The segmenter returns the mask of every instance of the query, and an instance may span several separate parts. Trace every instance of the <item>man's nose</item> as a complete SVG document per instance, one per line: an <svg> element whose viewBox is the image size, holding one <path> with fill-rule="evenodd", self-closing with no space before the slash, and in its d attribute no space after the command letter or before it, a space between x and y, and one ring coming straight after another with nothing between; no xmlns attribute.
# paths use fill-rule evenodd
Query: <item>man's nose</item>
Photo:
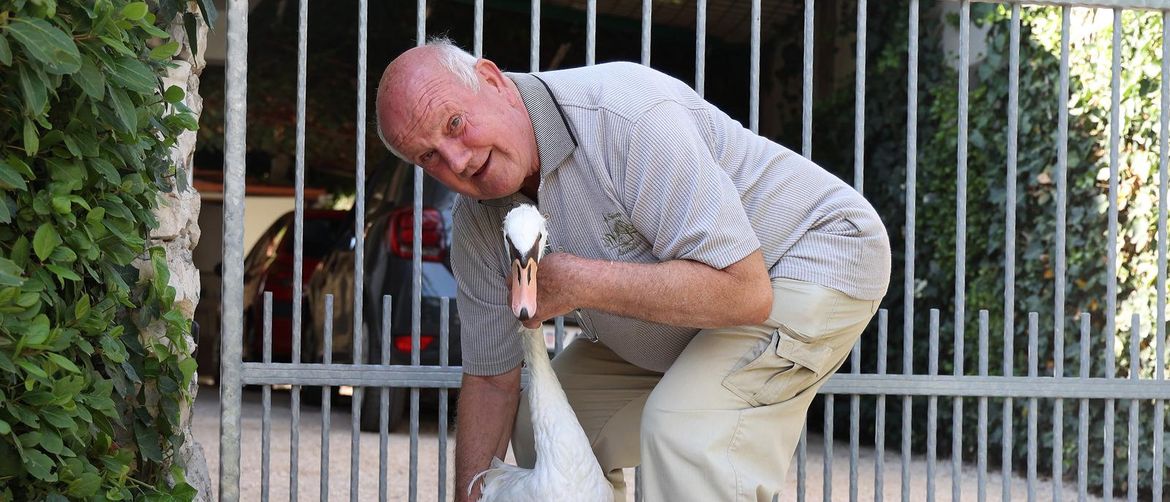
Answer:
<svg viewBox="0 0 1170 502"><path fill-rule="evenodd" d="M447 142L439 147L439 152L445 160L452 172L458 175L462 175L468 169L471 157L471 151L461 145L451 142Z"/></svg>

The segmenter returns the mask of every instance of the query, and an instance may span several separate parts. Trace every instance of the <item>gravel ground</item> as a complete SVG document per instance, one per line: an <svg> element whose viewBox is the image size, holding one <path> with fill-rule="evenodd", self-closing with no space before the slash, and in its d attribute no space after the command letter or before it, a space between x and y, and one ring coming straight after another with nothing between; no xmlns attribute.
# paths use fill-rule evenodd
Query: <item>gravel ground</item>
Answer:
<svg viewBox="0 0 1170 502"><path fill-rule="evenodd" d="M261 500L262 469L261 426L261 391L250 388L243 393L241 465L241 500ZM329 437L328 500L349 500L351 455L350 402L346 397L333 401ZM288 500L290 485L290 416L289 391L277 390L272 393L270 498L274 500ZM321 415L319 406L302 405L300 420L298 495L303 500L319 500L321 469ZM201 387L195 404L194 437L203 445L215 493L218 500L218 447L219 425L218 387ZM435 407L424 404L420 421L418 492L419 501L436 500L438 492L438 431ZM408 501L410 434L404 427L388 436L388 500ZM360 457L357 500L378 500L379 438L377 433L361 433L360 438ZM823 500L823 440L819 435L809 435L806 500ZM838 442L833 445L831 500L850 500L848 442ZM863 447L859 454L857 491L859 500L875 500L874 467L874 449ZM901 500L901 464L898 452L891 450L885 454L883 496L885 500ZM926 460L919 457L911 462L911 500L926 500ZM936 491L939 499L949 499L951 492L951 468L949 460L941 459L936 466ZM978 494L977 471L974 465L964 465L961 477L961 495L964 500L976 500ZM1001 500L1002 478L998 472L988 473L987 500ZM448 443L447 499L453 496L454 430ZM1027 499L1026 480L1014 476L1011 500ZM1034 487L1039 500L1053 500L1052 484L1044 478ZM795 462L781 500L794 500L796 489ZM1076 500L1076 483L1065 482L1063 493L1054 500Z"/></svg>

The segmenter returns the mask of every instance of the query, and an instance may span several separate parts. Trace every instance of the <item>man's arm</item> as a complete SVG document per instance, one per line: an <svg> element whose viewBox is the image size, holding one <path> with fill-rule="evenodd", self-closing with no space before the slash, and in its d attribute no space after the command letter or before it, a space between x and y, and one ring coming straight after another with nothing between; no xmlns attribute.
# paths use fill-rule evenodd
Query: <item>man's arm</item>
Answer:
<svg viewBox="0 0 1170 502"><path fill-rule="evenodd" d="M593 309L670 325L706 328L763 323L772 307L772 293L769 277L759 250L721 270L696 261L674 260L653 264L614 262L584 258L564 253L554 253L543 258L540 264L538 311L536 319L545 320L578 308ZM540 324L532 321L524 324Z"/></svg>
<svg viewBox="0 0 1170 502"><path fill-rule="evenodd" d="M510 371L496 376L476 376L464 374L457 404L455 499L458 502L479 500L480 487L478 483L470 497L467 490L472 478L489 467L493 457L505 458L520 397L520 366Z"/></svg>

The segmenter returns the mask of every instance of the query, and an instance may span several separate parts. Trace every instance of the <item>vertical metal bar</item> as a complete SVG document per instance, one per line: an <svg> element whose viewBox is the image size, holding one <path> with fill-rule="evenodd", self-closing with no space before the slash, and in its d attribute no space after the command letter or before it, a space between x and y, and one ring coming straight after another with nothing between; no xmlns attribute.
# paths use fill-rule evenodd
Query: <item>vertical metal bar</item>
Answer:
<svg viewBox="0 0 1170 502"><path fill-rule="evenodd" d="M1078 466L1077 470L1078 486L1078 501L1083 502L1088 499L1088 459L1089 445L1088 432L1089 420L1088 399L1081 399L1079 403L1078 418ZM1082 380L1090 377L1090 361L1089 357L1090 337L1090 314L1084 312L1080 317L1080 370L1079 375Z"/></svg>
<svg viewBox="0 0 1170 502"><path fill-rule="evenodd" d="M220 415L219 494L221 500L234 502L239 500L241 405L242 340L243 318L243 274L244 246L243 242L247 75L248 3L241 0L227 0L227 58L225 72L225 126L223 226L224 231L223 250L222 330L221 335Z"/></svg>
<svg viewBox="0 0 1170 502"><path fill-rule="evenodd" d="M1014 2L1011 7L1011 21L1009 51L1009 78L1006 199L1004 269L1005 290L1003 307L1004 317L1004 343L1003 362L1004 376L1012 376L1014 352L1012 347L1015 333L1015 276L1018 144L1019 101L1020 19L1020 5ZM1013 437L1013 421L1014 403L1011 397L1005 398L1002 406L1003 426L1001 464L1002 468L1002 501L1011 500L1011 473Z"/></svg>
<svg viewBox="0 0 1170 502"><path fill-rule="evenodd" d="M355 222L353 316L353 364L358 365L364 364L365 326L363 319L364 277L365 198L366 194L365 179L365 151L367 56L368 0L358 0L358 6L359 28L358 26L357 118L355 186L356 198L354 210ZM355 386L351 399L351 447L350 500L356 502L359 498L360 456L360 426L361 412L365 388ZM420 14L420 21L426 18Z"/></svg>
<svg viewBox="0 0 1170 502"><path fill-rule="evenodd" d="M298 12L297 100L296 117L296 130L294 198L294 244L292 314L292 336L291 359L294 364L301 361L302 310L303 278L304 205L305 135L306 126L307 46L308 0L300 0ZM290 500L298 500L300 408L301 385L293 385L290 391L291 420L290 431Z"/></svg>
<svg viewBox="0 0 1170 502"><path fill-rule="evenodd" d="M1001 500L1005 501L1012 500L1011 480L1013 471L1012 466L1014 438L1013 427L1014 409L1013 400L1009 397L1004 400L1002 413L1003 417L1002 450L1001 462L1002 482ZM1005 377L1013 377L1015 352L1014 348L1014 330L1005 330L1004 335L1003 362L1003 373Z"/></svg>
<svg viewBox="0 0 1170 502"><path fill-rule="evenodd" d="M643 480L641 467L640 465L635 467L635 502L644 502L643 484Z"/></svg>
<svg viewBox="0 0 1170 502"><path fill-rule="evenodd" d="M1117 268L1118 206L1118 191L1119 145L1121 120L1120 116L1121 70L1121 34L1122 30L1121 17L1121 10L1114 8L1113 13L1113 33L1110 129L1108 232L1106 280L1107 291L1106 302L1106 333L1110 339L1116 336L1115 318L1117 314L1116 306L1117 288Z"/></svg>
<svg viewBox="0 0 1170 502"><path fill-rule="evenodd" d="M803 71L802 92L802 155L807 158L812 159L812 111L813 89L813 58L814 40L813 36L815 0L805 0L804 21Z"/></svg>
<svg viewBox="0 0 1170 502"><path fill-rule="evenodd" d="M754 133L759 133L760 95L760 67L761 35L761 0L752 0L751 7L750 50L749 101L749 128Z"/></svg>
<svg viewBox="0 0 1170 502"><path fill-rule="evenodd" d="M421 271L422 241L422 227L423 171L416 166L414 184L413 217L413 235L417 237L412 242L413 287L412 291L411 340L411 366L417 366L421 364L420 356L421 348L420 338L421 334L421 302L422 284ZM419 391L418 387L411 387L410 392L410 419L409 480L409 491L408 495L410 502L417 501L418 493Z"/></svg>
<svg viewBox="0 0 1170 502"><path fill-rule="evenodd" d="M558 316L555 320L554 343L554 354L560 354L564 347L564 320L563 316Z"/></svg>
<svg viewBox="0 0 1170 502"><path fill-rule="evenodd" d="M696 44L695 67L695 90L701 98L704 94L705 58L706 30L706 23L707 13L706 0L697 0L696 23ZM589 0L594 3L597 0Z"/></svg>
<svg viewBox="0 0 1170 502"><path fill-rule="evenodd" d="M865 80L867 47L867 0L859 0L857 8L856 48L855 95L854 162L854 188L860 193L864 193L864 167L865 121Z"/></svg>
<svg viewBox="0 0 1170 502"><path fill-rule="evenodd" d="M883 501L884 487L885 451L885 428L886 396L882 394L876 397L875 437L875 475L874 484L875 502ZM882 375L886 374L887 368L888 320L888 310L880 309L878 313L878 337L877 374Z"/></svg>
<svg viewBox="0 0 1170 502"><path fill-rule="evenodd" d="M823 500L826 502L832 502L833 445L834 435L833 431L834 419L834 395L827 393L824 398L823 443Z"/></svg>
<svg viewBox="0 0 1170 502"><path fill-rule="evenodd" d="M379 389L380 396L379 437L379 501L387 501L388 484L387 479L387 472L390 467L388 457L389 411L389 389L384 386ZM390 349L391 339L390 332L392 328L392 308L391 295L382 295L382 307L380 355L380 364L385 365L390 365Z"/></svg>
<svg viewBox="0 0 1170 502"><path fill-rule="evenodd" d="M332 386L323 386L322 391L321 424L321 456L320 499L326 502L329 498L329 480L330 464L329 455L330 447L329 443L331 427L331 408ZM326 294L325 299L325 309L323 333L324 348L323 353L323 362L327 365L332 363L334 298L333 294Z"/></svg>
<svg viewBox="0 0 1170 502"><path fill-rule="evenodd" d="M927 500L935 501L937 450L937 425L938 397L933 395L928 397L927 423ZM928 376L938 376L939 354L939 319L940 311L936 309L930 309L928 365Z"/></svg>
<svg viewBox="0 0 1170 502"><path fill-rule="evenodd" d="M916 199L918 71L919 0L910 0L908 16L908 58L906 155L905 202L905 236L903 296L903 373L909 375L913 373L912 362L913 347L915 284ZM910 502L910 463L912 455L911 446L912 400L911 396L902 396L901 502Z"/></svg>
<svg viewBox="0 0 1170 502"><path fill-rule="evenodd" d="M424 45L426 33L426 0L417 0L416 5L416 45L419 46Z"/></svg>
<svg viewBox="0 0 1170 502"><path fill-rule="evenodd" d="M797 455L797 502L805 502L806 498L807 480L807 422L802 428L801 436L798 442Z"/></svg>
<svg viewBox="0 0 1170 502"><path fill-rule="evenodd" d="M1113 501L1113 487L1115 440L1114 436L1115 428L1115 399L1107 399L1105 405L1105 431L1103 439L1104 445L1102 491L1104 500L1108 502ZM1115 360L1116 356L1115 347L1115 332L1109 331L1105 332L1106 351L1105 378L1116 378ZM1104 315L1109 317L1107 324L1113 315L1108 312Z"/></svg>
<svg viewBox="0 0 1170 502"><path fill-rule="evenodd" d="M1027 460L1027 501L1032 502L1036 500L1037 460L1038 456L1037 435L1037 398L1033 397L1028 399L1028 420L1027 443L1028 447ZM1036 377L1038 370L1038 313L1029 311L1028 318L1028 377Z"/></svg>
<svg viewBox="0 0 1170 502"><path fill-rule="evenodd" d="M262 385L262 419L261 454L262 458L261 495L261 500L266 501L270 500L270 478L271 424L271 397L272 385ZM263 310L262 361L267 364L272 362L271 352L272 346L272 291L265 291L263 295Z"/></svg>
<svg viewBox="0 0 1170 502"><path fill-rule="evenodd" d="M444 387L439 390L439 413L438 420L439 424L438 473L438 501L447 501L446 493L448 422L449 390ZM440 367L447 368L449 364L449 327L450 323L449 298L442 296L440 306Z"/></svg>
<svg viewBox="0 0 1170 502"><path fill-rule="evenodd" d="M1140 433L1138 420L1139 404L1138 399L1131 399L1129 404L1128 445L1128 460L1127 497L1130 502L1136 502L1138 489L1138 464ZM1136 383L1139 377L1140 367L1140 340L1141 336L1140 325L1141 320L1139 314L1132 314L1131 321L1130 352L1129 368L1130 372L1130 380Z"/></svg>
<svg viewBox="0 0 1170 502"><path fill-rule="evenodd" d="M539 54L540 40L540 8L541 10L540 0L532 0L531 5L530 34L530 72L539 72L540 52Z"/></svg>
<svg viewBox="0 0 1170 502"><path fill-rule="evenodd" d="M642 4L641 19L641 65L650 66L651 40L652 4L650 0L643 0Z"/></svg>
<svg viewBox="0 0 1170 502"><path fill-rule="evenodd" d="M483 54L484 0L475 0L474 7L473 36L473 53L476 58L481 58Z"/></svg>
<svg viewBox="0 0 1170 502"><path fill-rule="evenodd" d="M1166 297L1167 254L1167 183L1169 182L1167 170L1170 165L1170 98L1170 56L1170 15L1170 11L1163 11L1162 18L1163 36L1161 74L1159 198L1158 239L1157 315L1155 348L1156 352L1155 378L1160 381L1165 379ZM1164 488L1163 481L1165 418L1164 400L1159 399L1154 401L1155 414L1154 427L1152 500L1162 500Z"/></svg>
<svg viewBox="0 0 1170 502"><path fill-rule="evenodd" d="M587 0L586 19L587 28L586 33L586 65L589 66L595 64L596 54L596 18L597 0Z"/></svg>
<svg viewBox="0 0 1170 502"><path fill-rule="evenodd" d="M986 484L987 480L988 402L988 398L984 396L978 398L978 425L977 448L978 483L978 502L985 502L987 494ZM979 376L988 376L989 367L989 312L984 309L979 311L978 368Z"/></svg>
<svg viewBox="0 0 1170 502"><path fill-rule="evenodd" d="M957 501L961 499L962 442L963 416L963 402L961 397L953 397L952 402L952 443L951 447L952 453L951 457L952 477L952 500ZM954 343L953 374L957 377L961 377L964 373L964 341L962 335L956 330Z"/></svg>
<svg viewBox="0 0 1170 502"><path fill-rule="evenodd" d="M850 396L850 447L849 492L850 496L849 500L854 501L858 500L858 472L860 441L860 395L854 394ZM851 374L860 375L860 340L854 344L851 355Z"/></svg>
<svg viewBox="0 0 1170 502"><path fill-rule="evenodd" d="M955 375L962 375L963 346L965 327L965 294L967 190L968 95L969 76L970 16L970 1L962 0L960 8L960 50L958 104L956 218L955 291L954 311ZM960 497L962 400L957 397L953 399L952 488L952 498L957 501Z"/></svg>
<svg viewBox="0 0 1170 502"><path fill-rule="evenodd" d="M1064 469L1063 446L1063 418L1064 414L1062 398L1055 398L1053 406L1052 470L1052 487L1054 500L1060 500L1063 496L1063 477ZM1053 366L1054 376L1058 381L1064 377L1064 345L1065 341L1063 329L1054 329L1054 346ZM1059 319L1056 324L1063 324L1063 319Z"/></svg>

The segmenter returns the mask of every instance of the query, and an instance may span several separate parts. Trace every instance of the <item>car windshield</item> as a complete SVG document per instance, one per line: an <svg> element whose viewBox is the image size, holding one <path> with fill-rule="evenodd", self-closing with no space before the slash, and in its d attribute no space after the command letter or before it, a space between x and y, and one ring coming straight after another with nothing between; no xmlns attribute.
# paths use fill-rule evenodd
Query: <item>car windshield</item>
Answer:
<svg viewBox="0 0 1170 502"><path fill-rule="evenodd" d="M303 223L306 237L303 241L303 248L304 256L311 258L320 258L326 255L331 249L334 242L339 236L339 232L345 224L345 219L306 219ZM292 255L294 239L289 238L284 240L284 251Z"/></svg>

